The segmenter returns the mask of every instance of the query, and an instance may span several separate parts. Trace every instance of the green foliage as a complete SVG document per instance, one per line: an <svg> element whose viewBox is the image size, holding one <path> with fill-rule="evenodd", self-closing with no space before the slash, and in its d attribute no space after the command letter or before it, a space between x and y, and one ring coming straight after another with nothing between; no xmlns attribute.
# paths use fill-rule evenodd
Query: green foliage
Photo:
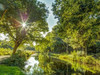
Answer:
<svg viewBox="0 0 100 75"><path fill-rule="evenodd" d="M24 62L29 58L30 54L26 52L22 51L17 51L16 53L9 58L3 61L2 63L3 63L10 66L17 66L21 68L23 68L25 64Z"/></svg>
<svg viewBox="0 0 100 75"><path fill-rule="evenodd" d="M72 54L66 55L67 54L63 55L59 55L59 58L66 61L68 60L73 61L80 63L92 65L97 65L97 63L99 67L100 66L99 62L100 62L99 60L94 58L95 57L89 56L84 57L84 55L79 56L81 55L79 54L78 53L74 51L75 52L70 53Z"/></svg>
<svg viewBox="0 0 100 75"><path fill-rule="evenodd" d="M0 48L0 56L9 55L13 54L12 53L12 50L8 48ZM27 54L28 57L36 52L28 50L26 50L24 51L23 52ZM23 51L21 51L21 52L22 52Z"/></svg>
<svg viewBox="0 0 100 75"><path fill-rule="evenodd" d="M8 48L9 49L5 48L0 48L0 56L5 55L11 55L12 54L12 50Z"/></svg>
<svg viewBox="0 0 100 75"><path fill-rule="evenodd" d="M85 70L88 71L93 72L91 73L96 73L98 71L99 73L100 69L100 60L98 60L91 56L85 56L87 57L77 55L77 53L75 52L71 53L73 54L67 55L66 54L64 55L65 54L57 56L57 58L71 64L73 69L76 71L77 70L81 70L82 68L85 72Z"/></svg>
<svg viewBox="0 0 100 75"><path fill-rule="evenodd" d="M33 68L34 69L34 73L32 74L37 75L44 75L44 71L39 67L35 65Z"/></svg>
<svg viewBox="0 0 100 75"><path fill-rule="evenodd" d="M3 75L24 75L21 71L21 69L17 67L6 66L4 65L0 65L0 74Z"/></svg>
<svg viewBox="0 0 100 75"><path fill-rule="evenodd" d="M100 40L99 37L100 39L100 20L99 22L100 18L99 14L100 6L100 1L98 0L94 1L96 0L55 0L55 2L53 4L53 9L55 17L58 18L58 24L59 25L55 26L54 31L61 37L65 40L66 39L67 39L66 42L70 44L70 46L74 48L74 49L83 47L85 51L86 49L86 48L91 46L95 44L96 42L96 41Z"/></svg>
<svg viewBox="0 0 100 75"><path fill-rule="evenodd" d="M82 59L84 60L81 60L87 63L85 64L96 64L96 59L91 56L88 56Z"/></svg>
<svg viewBox="0 0 100 75"><path fill-rule="evenodd" d="M13 49L13 42L4 40L0 40L0 48L6 48L9 49L7 48Z"/></svg>
<svg viewBox="0 0 100 75"><path fill-rule="evenodd" d="M96 44L92 46L89 47L88 52L90 54L95 54L100 53L100 42L96 42Z"/></svg>
<svg viewBox="0 0 100 75"><path fill-rule="evenodd" d="M53 68L53 62L49 60L51 59L46 52L44 56L44 54L39 54L39 66L44 70L44 74L51 75L54 73Z"/></svg>
<svg viewBox="0 0 100 75"><path fill-rule="evenodd" d="M14 51L15 54L16 50L19 46L20 45L24 43L33 43L33 41L37 41L36 42L41 40L42 38L43 37L41 32L45 33L46 32L48 31L48 25L46 21L47 16L48 12L48 11L45 4L42 3L36 0L13 0L15 1L11 0L4 0L6 1L0 0L0 3L4 5L5 9L5 10L0 13L0 29L1 29L0 33L7 34L8 34L8 36L10 40L11 42L11 40L14 41L15 44ZM24 22L25 24L26 22L26 27L24 27L22 26Z"/></svg>
<svg viewBox="0 0 100 75"><path fill-rule="evenodd" d="M100 52L95 54L96 58L100 60Z"/></svg>
<svg viewBox="0 0 100 75"><path fill-rule="evenodd" d="M43 75L65 75L66 73L67 67L66 63L63 62L58 60L59 59L52 58L52 57L47 54L49 53L41 53L43 54L39 54L39 67L44 71ZM39 74L42 75L42 74L43 73Z"/></svg>
<svg viewBox="0 0 100 75"><path fill-rule="evenodd" d="M27 57L30 57L33 53L34 55L35 51L27 50L23 51L25 52L26 55L27 53Z"/></svg>
<svg viewBox="0 0 100 75"><path fill-rule="evenodd" d="M38 51L39 50L41 52L49 52L47 51L57 53L66 52L66 45L67 45L62 39L58 37L52 32L51 32L47 34L45 38L45 40L40 43L38 43L40 44L36 46L36 50Z"/></svg>
<svg viewBox="0 0 100 75"><path fill-rule="evenodd" d="M27 46L23 49L26 50L35 50L35 48L33 47Z"/></svg>

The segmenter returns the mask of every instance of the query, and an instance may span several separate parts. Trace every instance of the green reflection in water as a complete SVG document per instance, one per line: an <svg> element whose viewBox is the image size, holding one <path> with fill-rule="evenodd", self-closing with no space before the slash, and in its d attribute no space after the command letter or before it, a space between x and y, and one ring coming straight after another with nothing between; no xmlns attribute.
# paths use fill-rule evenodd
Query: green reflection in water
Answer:
<svg viewBox="0 0 100 75"><path fill-rule="evenodd" d="M39 62L39 66L44 70L44 74L51 75L54 73L53 66L54 61L53 63L52 59L52 57L51 59L49 55L48 57L48 53L46 54L47 53L43 54L39 54L39 60L38 58Z"/></svg>
<svg viewBox="0 0 100 75"><path fill-rule="evenodd" d="M68 59L67 62L67 63L58 59L52 58L52 57L47 54L49 53L40 53L38 56L39 66L38 64L39 68L37 70L34 66L35 71L33 75L100 75L100 73L96 71L96 67L93 67L81 64L69 61Z"/></svg>

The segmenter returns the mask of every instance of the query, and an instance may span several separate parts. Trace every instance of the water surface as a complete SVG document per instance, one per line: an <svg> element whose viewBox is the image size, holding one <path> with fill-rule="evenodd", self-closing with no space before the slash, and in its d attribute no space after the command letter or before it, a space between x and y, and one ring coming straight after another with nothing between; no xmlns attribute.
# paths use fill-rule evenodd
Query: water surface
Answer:
<svg viewBox="0 0 100 75"><path fill-rule="evenodd" d="M47 54L46 53L42 54L41 53L36 56L32 55L29 59L29 60L24 63L26 63L25 67L25 71L27 72L24 72L28 75L100 75L100 72L96 66L94 67L95 66L91 67L93 66L89 66L82 64L81 64L74 62L68 62L70 61L66 62L53 58Z"/></svg>

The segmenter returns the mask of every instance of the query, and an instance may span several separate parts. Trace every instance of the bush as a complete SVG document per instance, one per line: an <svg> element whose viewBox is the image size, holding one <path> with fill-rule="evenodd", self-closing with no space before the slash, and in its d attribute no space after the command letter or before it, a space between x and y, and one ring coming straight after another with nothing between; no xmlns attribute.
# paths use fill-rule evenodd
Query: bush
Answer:
<svg viewBox="0 0 100 75"><path fill-rule="evenodd" d="M28 50L25 50L26 55L27 53L27 57L28 57L36 52Z"/></svg>
<svg viewBox="0 0 100 75"><path fill-rule="evenodd" d="M56 57L59 57L60 60L68 61L66 60L70 61L68 60L75 61L81 63L83 63L91 65L96 65L96 64L100 65L99 62L100 64L100 59L99 61L100 58L96 59L92 56L88 55L89 56L85 56L78 53L80 52L77 52L73 51L72 53L68 55L66 53L65 55L63 54ZM84 53L83 52L83 54L84 54ZM99 57L99 54L98 55Z"/></svg>
<svg viewBox="0 0 100 75"><path fill-rule="evenodd" d="M84 58L84 62L88 64L96 64L96 59L91 56L88 56Z"/></svg>
<svg viewBox="0 0 100 75"><path fill-rule="evenodd" d="M11 55L12 54L12 50L8 48L9 49L5 48L0 48L0 56L5 55Z"/></svg>
<svg viewBox="0 0 100 75"><path fill-rule="evenodd" d="M18 50L16 53L9 58L3 61L3 63L8 65L11 66L17 66L21 68L23 68L25 64L23 63L29 58L30 54L26 53L28 52Z"/></svg>

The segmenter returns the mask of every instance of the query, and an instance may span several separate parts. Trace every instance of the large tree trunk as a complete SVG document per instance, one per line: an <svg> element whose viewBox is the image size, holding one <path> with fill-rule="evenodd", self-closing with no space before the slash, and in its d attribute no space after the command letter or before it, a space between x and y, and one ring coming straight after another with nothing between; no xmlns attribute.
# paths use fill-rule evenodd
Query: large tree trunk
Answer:
<svg viewBox="0 0 100 75"><path fill-rule="evenodd" d="M22 42L26 35L26 32L25 27L21 32L20 34L18 30L17 29L16 38L15 45L13 51L13 55L16 53L17 49Z"/></svg>
<svg viewBox="0 0 100 75"><path fill-rule="evenodd" d="M16 53L17 49L21 43L16 42L13 50L13 55Z"/></svg>
<svg viewBox="0 0 100 75"><path fill-rule="evenodd" d="M13 50L13 56L15 54L18 47L16 43Z"/></svg>

